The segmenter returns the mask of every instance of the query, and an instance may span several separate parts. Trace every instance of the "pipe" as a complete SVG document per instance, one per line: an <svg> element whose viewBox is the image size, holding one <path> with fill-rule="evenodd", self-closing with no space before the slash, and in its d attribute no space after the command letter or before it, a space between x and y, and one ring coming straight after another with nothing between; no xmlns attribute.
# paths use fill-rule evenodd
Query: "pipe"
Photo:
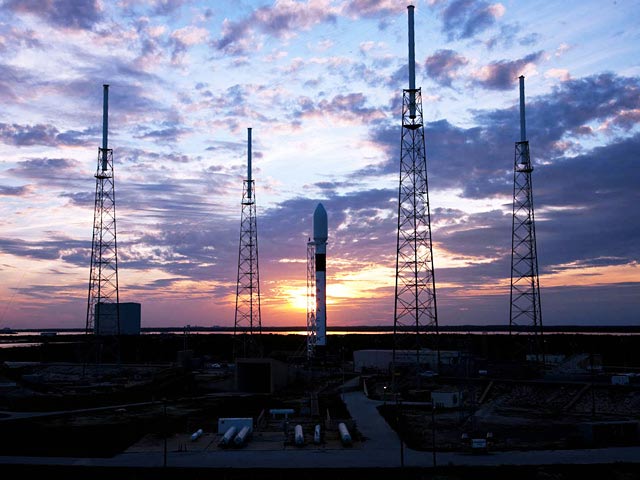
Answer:
<svg viewBox="0 0 640 480"><path fill-rule="evenodd" d="M525 112L525 102L524 79L525 78L522 74L519 78L520 92L520 124L521 142L526 142L526 135Z"/></svg>
<svg viewBox="0 0 640 480"><path fill-rule="evenodd" d="M199 429L191 435L191 441L195 441L202 436L203 432L203 430L201 429Z"/></svg>
<svg viewBox="0 0 640 480"><path fill-rule="evenodd" d="M415 97L415 43L414 20L414 5L408 5L408 22L409 38L408 42L409 54L409 89L411 90L410 95L410 118L415 118L416 114Z"/></svg>
<svg viewBox="0 0 640 480"><path fill-rule="evenodd" d="M108 166L108 155L107 151L108 147L108 93L109 85L104 83L103 88L103 124L102 147L102 171L106 171Z"/></svg>
<svg viewBox="0 0 640 480"><path fill-rule="evenodd" d="M252 193L252 163L251 165L252 159L252 128L248 128L248 176L247 174L248 182L248 191L247 193L248 199L251 199Z"/></svg>

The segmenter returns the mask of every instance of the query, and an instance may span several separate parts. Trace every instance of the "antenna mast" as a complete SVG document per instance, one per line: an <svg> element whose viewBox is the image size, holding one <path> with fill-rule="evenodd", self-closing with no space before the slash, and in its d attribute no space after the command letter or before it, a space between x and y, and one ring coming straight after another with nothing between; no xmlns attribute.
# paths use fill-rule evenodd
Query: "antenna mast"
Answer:
<svg viewBox="0 0 640 480"><path fill-rule="evenodd" d="M247 179L243 181L243 190L238 265L235 317L234 326L234 348L233 357L256 357L261 356L261 346L258 338L261 333L261 315L258 258L258 248L257 225L255 195L255 184L252 178L251 166L252 154L251 146L252 140L252 129L248 127L248 160Z"/></svg>
<svg viewBox="0 0 640 480"><path fill-rule="evenodd" d="M397 242L393 361L394 367L405 361L415 368L417 379L421 366L421 356L427 334L435 335L435 348L437 352L439 365L438 331L435 283L427 177L421 89L415 87L414 9L414 5L408 5L409 27L409 89L403 89L402 122ZM439 366L431 365L434 370Z"/></svg>
<svg viewBox="0 0 640 480"><path fill-rule="evenodd" d="M544 353L542 337L543 332L536 241L532 183L532 174L533 168L530 160L529 143L526 136L525 112L524 76L519 76L520 92L520 141L515 143L514 182L512 226L511 282L510 295L510 321L509 330L510 334L526 331L532 338L528 348L538 363L544 364Z"/></svg>
<svg viewBox="0 0 640 480"><path fill-rule="evenodd" d="M98 152L97 170L95 175L96 185L89 285L85 334L94 333L100 335L120 335L120 327L118 277L116 220L115 195L113 163L113 150L108 148L108 90L109 86L105 84L103 88L103 127L102 146Z"/></svg>

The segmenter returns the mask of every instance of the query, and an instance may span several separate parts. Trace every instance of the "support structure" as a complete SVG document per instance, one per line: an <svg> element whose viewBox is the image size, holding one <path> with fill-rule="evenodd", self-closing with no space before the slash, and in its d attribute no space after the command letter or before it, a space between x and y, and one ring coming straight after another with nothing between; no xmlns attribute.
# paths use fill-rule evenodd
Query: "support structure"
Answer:
<svg viewBox="0 0 640 480"><path fill-rule="evenodd" d="M113 164L113 150L108 148L108 85L103 85L103 133L102 146L98 152L97 170L95 175L96 185L91 259L85 333L89 334L94 333L101 335L120 335L120 329L117 244L115 188Z"/></svg>
<svg viewBox="0 0 640 480"><path fill-rule="evenodd" d="M307 243L307 292L306 296L307 300L307 311L306 315L307 323L307 359L310 360L314 357L317 337L316 312L316 283L315 279L316 275L315 263L315 242L310 239Z"/></svg>
<svg viewBox="0 0 640 480"><path fill-rule="evenodd" d="M413 16L414 7L409 5L409 67L410 89L403 89L401 150L400 157L400 181L399 188L394 326L393 369L412 358L410 367L414 367L417 375L421 368L426 368L421 359L421 350L425 348L427 335L435 336L432 344L438 351L438 364L439 364L438 329L435 283L425 148L421 89L415 87L415 58ZM429 365L429 369L436 370L440 365Z"/></svg>
<svg viewBox="0 0 640 480"><path fill-rule="evenodd" d="M240 357L258 357L262 355L260 338L261 330L260 284L259 280L257 223L255 195L255 185L252 179L251 154L252 129L248 127L248 172L247 179L243 181L243 190L239 248L234 334L234 359Z"/></svg>
<svg viewBox="0 0 640 480"><path fill-rule="evenodd" d="M529 353L534 354L538 363L544 363L543 334L538 267L533 199L532 174L533 169L530 158L529 143L526 137L524 87L524 76L520 76L520 124L521 136L520 141L515 143L513 206L510 305L510 334L525 332L530 335L532 340L529 344Z"/></svg>

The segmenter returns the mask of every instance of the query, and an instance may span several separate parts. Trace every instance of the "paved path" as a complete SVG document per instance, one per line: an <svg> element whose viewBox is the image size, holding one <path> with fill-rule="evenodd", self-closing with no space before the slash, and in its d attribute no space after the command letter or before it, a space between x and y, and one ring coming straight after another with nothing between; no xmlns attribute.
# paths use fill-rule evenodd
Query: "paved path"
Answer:
<svg viewBox="0 0 640 480"><path fill-rule="evenodd" d="M253 449L229 450L206 448L184 452L167 452L167 465L185 467L243 468L327 468L370 467L400 467L402 460L407 467L433 467L433 452L420 452L404 447L401 454L399 438L379 414L377 408L382 402L368 398L360 391L343 392L343 398L359 430L366 440L356 443L353 448L330 449L314 448L257 450ZM584 464L624 462L640 463L640 446L601 449L493 452L485 455L476 455L446 452L436 453L437 466L460 465L494 466L500 465ZM164 462L163 452L148 452L124 453L110 458L96 458L0 457L0 464L25 464L112 466L162 466Z"/></svg>

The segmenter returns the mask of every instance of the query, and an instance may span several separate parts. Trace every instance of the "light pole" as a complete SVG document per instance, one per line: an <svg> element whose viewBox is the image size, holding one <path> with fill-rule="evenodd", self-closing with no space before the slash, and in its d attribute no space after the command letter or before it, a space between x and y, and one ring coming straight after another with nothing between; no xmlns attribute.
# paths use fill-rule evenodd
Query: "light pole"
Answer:
<svg viewBox="0 0 640 480"><path fill-rule="evenodd" d="M387 386L385 386L387 385L383 386L383 400L385 406L386 404L386 400Z"/></svg>
<svg viewBox="0 0 640 480"><path fill-rule="evenodd" d="M436 438L435 409L435 405L432 401L432 410L431 414L432 418L432 448L433 466L435 469L436 465Z"/></svg>
<svg viewBox="0 0 640 480"><path fill-rule="evenodd" d="M166 398L163 398L163 412L164 436L163 463L163 467L167 467L167 437L168 433L167 420L167 411Z"/></svg>
<svg viewBox="0 0 640 480"><path fill-rule="evenodd" d="M401 424L402 418L400 406L401 406L401 402L399 398L397 391L395 394L396 408L396 422L399 440L400 440L400 459L401 467L404 467L404 447L402 435L402 431Z"/></svg>

